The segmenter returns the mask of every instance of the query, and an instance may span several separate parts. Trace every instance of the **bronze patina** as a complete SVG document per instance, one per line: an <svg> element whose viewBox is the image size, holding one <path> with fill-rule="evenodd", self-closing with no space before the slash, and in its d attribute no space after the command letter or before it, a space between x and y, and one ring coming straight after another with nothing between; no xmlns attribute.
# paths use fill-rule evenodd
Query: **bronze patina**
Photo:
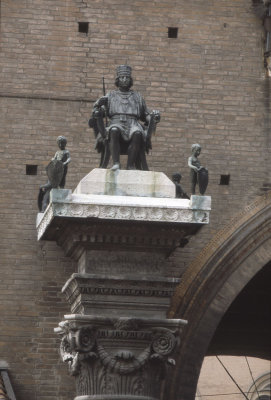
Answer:
<svg viewBox="0 0 271 400"><path fill-rule="evenodd" d="M149 170L145 156L151 148L151 137L155 132L156 125L160 120L160 114L158 110L153 110L151 113L147 108L144 100L140 93L131 89L133 83L131 66L126 65L121 65L117 67L117 74L115 82L117 89L110 92L96 101L93 108L92 116L89 122L89 126L93 128L96 139L96 149L101 155L100 167L107 168L111 155L113 162L112 170L116 170L120 169L120 154L127 154L128 157L126 169L132 169ZM109 120L108 127L105 121Z"/></svg>

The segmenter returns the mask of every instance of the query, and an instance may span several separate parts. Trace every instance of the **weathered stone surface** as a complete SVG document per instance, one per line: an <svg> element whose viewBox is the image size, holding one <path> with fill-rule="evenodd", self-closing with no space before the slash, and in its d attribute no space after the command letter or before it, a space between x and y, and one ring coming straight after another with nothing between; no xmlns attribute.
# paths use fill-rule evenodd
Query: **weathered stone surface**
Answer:
<svg viewBox="0 0 271 400"><path fill-rule="evenodd" d="M185 199L144 197L98 195L70 194L66 191L67 197L62 198L58 191L62 189L53 189L50 194L50 203L46 210L42 219L37 222L38 240L49 238L50 224L58 218L67 219L79 219L86 222L90 220L97 221L113 220L116 221L126 221L144 224L147 222L154 222L176 224L186 226L196 224L202 225L209 223L210 201L210 197L206 202L203 198L200 202L198 208L192 207L190 201Z"/></svg>
<svg viewBox="0 0 271 400"><path fill-rule="evenodd" d="M66 254L78 262L78 273L73 274L62 289L75 315L66 317L57 331L62 335L61 352L63 360L69 363L70 371L76 378L76 400L112 400L124 396L128 400L154 400L160 398L161 385L166 373L167 364L174 364L174 360L170 358L179 340L180 328L186 322L181 320L167 320L166 316L172 294L179 279L166 276L166 257L177 247L184 245L187 241L186 237L196 233L209 220L210 200L184 199L175 199L175 185L162 174L137 171L119 171L95 170L82 180L74 193L52 189L50 196L50 203L42 217L37 219L38 239L56 240ZM167 197L169 192L161 188L161 177L170 183L168 187L172 190L172 197ZM146 185L139 180L145 177L147 181Z"/></svg>
<svg viewBox="0 0 271 400"><path fill-rule="evenodd" d="M195 209L202 210L211 210L211 198L210 196L206 196L192 195L190 199L190 205L191 209L197 210Z"/></svg>
<svg viewBox="0 0 271 400"><path fill-rule="evenodd" d="M136 251L136 244L134 250L126 251L117 250L117 243L115 240L115 248L110 250L102 249L97 250L87 249L83 252L78 260L78 273L99 274L103 276L107 276L113 273L124 278L138 279L145 280L151 277L169 277L169 270L172 270L174 261L171 259L164 257L163 253L157 251L153 252L150 257L148 251ZM126 244L123 239L123 248L125 248ZM160 235L160 242L164 238ZM153 239L153 246L155 246L155 242ZM107 247L105 243L103 247Z"/></svg>
<svg viewBox="0 0 271 400"><path fill-rule="evenodd" d="M126 170L118 170L114 171L105 169L99 169L94 169L80 181L74 192L76 194L86 194L120 196L156 197L175 198L175 186L164 173L152 171Z"/></svg>
<svg viewBox="0 0 271 400"><path fill-rule="evenodd" d="M128 317L132 315L135 317L164 318L170 304L170 300L176 286L180 280L176 278L169 278L153 276L148 276L140 277L134 274L133 278L128 275L113 275L111 271L110 275L78 273L73 274L66 283L62 290L71 306L71 312L87 315L103 315L109 317Z"/></svg>
<svg viewBox="0 0 271 400"><path fill-rule="evenodd" d="M68 363L70 374L75 376L76 384L77 399L117 399L122 398L134 400L140 399L142 400L159 399L163 379L170 365L175 365L174 354L178 346L180 334L187 321L179 319L172 320L149 318L131 318L88 316L74 314L65 316L65 321L61 322L55 330L61 337L60 353L63 361Z"/></svg>

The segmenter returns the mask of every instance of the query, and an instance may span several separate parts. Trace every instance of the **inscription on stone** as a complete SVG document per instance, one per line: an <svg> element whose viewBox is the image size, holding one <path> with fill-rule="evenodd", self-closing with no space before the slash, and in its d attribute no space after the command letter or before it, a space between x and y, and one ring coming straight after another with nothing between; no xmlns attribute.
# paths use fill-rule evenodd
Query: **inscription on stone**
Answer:
<svg viewBox="0 0 271 400"><path fill-rule="evenodd" d="M138 273L149 274L150 272L155 273L162 273L165 268L165 261L158 258L153 257L149 262L147 257L143 258L139 256L134 254L130 257L124 255L109 253L107 257L101 257L100 254L96 256L94 252L90 252L88 256L87 260L80 265L80 272L95 272L99 273L104 274L112 273L113 270L116 273Z"/></svg>
<svg viewBox="0 0 271 400"><path fill-rule="evenodd" d="M125 295L130 296L128 295L135 296L145 296L150 297L154 296L165 297L169 297L173 294L173 290L163 290L155 289L151 290L147 289L132 289L127 288L123 289L119 288L113 288L91 287L84 287L80 290L82 294L91 294L96 295L94 294L105 295Z"/></svg>
<svg viewBox="0 0 271 400"><path fill-rule="evenodd" d="M104 330L100 329L97 333L97 338L108 338L113 339L111 338L126 339L149 340L151 340L152 334L151 332L144 331L140 331L110 330Z"/></svg>

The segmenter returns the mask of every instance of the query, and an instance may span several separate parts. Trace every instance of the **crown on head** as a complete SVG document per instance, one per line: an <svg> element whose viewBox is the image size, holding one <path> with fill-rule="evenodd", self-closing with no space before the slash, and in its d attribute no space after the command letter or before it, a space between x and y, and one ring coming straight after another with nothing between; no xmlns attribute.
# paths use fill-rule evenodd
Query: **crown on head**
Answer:
<svg viewBox="0 0 271 400"><path fill-rule="evenodd" d="M124 76L131 76L132 70L132 68L128 65L121 65L117 67L116 72L117 73L117 77Z"/></svg>

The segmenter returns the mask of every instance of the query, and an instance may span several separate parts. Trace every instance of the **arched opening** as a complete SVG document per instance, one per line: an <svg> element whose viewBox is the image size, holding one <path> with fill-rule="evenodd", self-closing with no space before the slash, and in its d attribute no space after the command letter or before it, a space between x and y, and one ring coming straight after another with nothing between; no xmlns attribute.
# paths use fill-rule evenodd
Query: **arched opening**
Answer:
<svg viewBox="0 0 271 400"><path fill-rule="evenodd" d="M271 275L271 262L269 262L253 277L237 296L223 316L217 328L208 348L207 355L215 355L219 354L230 355L241 355L252 356L262 358L270 357L271 351L271 293L270 289Z"/></svg>
<svg viewBox="0 0 271 400"><path fill-rule="evenodd" d="M242 356L209 356L205 357L203 362L197 387L197 392L195 400L208 400L212 399L219 400L261 400L261 396L268 396L268 400L271 398L270 385L270 361L259 358Z"/></svg>
<svg viewBox="0 0 271 400"><path fill-rule="evenodd" d="M177 357L175 372L167 379L165 399L194 400L197 384L202 362L208 351L215 353L220 348L219 353L227 354L240 352L255 356L270 357L270 352L266 355L266 349L258 339L253 343L249 341L245 347L235 345L235 337L227 340L225 331L218 328L220 323L225 324L228 318L232 318L232 311L236 311L238 303L247 308L246 298L254 284L260 290L263 281L270 272L271 248L271 194L264 196L248 207L222 230L216 236L191 265L187 269L173 299L169 317L184 318L188 320L188 324L183 336ZM247 315L251 325L251 315ZM233 321L229 326L236 326ZM242 334L240 330L240 338Z"/></svg>

